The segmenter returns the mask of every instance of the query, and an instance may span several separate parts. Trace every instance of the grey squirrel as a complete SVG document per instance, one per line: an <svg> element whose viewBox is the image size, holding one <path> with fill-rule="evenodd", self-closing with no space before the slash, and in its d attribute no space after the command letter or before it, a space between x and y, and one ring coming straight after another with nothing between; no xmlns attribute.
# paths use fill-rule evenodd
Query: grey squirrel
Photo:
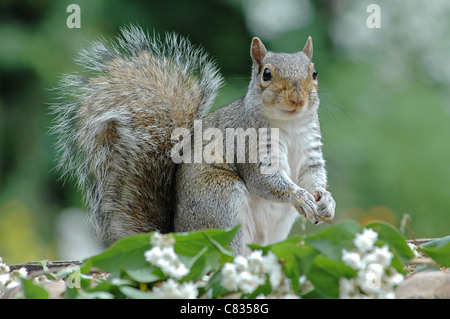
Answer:
<svg viewBox="0 0 450 319"><path fill-rule="evenodd" d="M250 53L253 64L251 79L246 96L213 111L209 111L223 80L216 66L201 49L196 48L187 40L169 33L163 42L158 36L151 37L136 25L122 29L116 43L108 44L104 41L95 41L89 49L81 51L76 61L86 72L65 75L60 82L59 90L62 100L51 107L56 115L53 130L58 136L59 168L63 176L70 174L75 176L88 206L89 218L101 240L109 244L125 236L157 230L164 233L175 231L190 231L211 228L228 228L241 224L232 246L238 254L247 254L249 243L267 244L285 239L298 216L302 215L315 224L334 217L335 202L326 188L327 181L318 115L319 102L317 73L312 62L313 44L310 36L301 52L292 54L268 52L259 38L252 38ZM251 162L249 150L245 149L245 161L226 161L227 151L222 155L224 160L213 162L175 163L173 153L180 141L189 142L189 137L176 138L172 135L175 129L182 128L194 133L196 123L201 123L201 132L205 134L210 127L224 132L221 145L226 145L226 128L277 129L277 134L269 137L265 146L267 154L277 152L277 166L268 173L262 173L261 169L269 168L272 163L261 159ZM185 156L190 150L185 148L177 155ZM200 142L205 149L209 141L204 139Z"/></svg>

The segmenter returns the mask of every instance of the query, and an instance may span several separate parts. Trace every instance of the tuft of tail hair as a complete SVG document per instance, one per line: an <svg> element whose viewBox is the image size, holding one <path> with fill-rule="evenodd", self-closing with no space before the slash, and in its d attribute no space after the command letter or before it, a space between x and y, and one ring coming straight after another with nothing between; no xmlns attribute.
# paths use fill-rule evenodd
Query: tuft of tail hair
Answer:
<svg viewBox="0 0 450 319"><path fill-rule="evenodd" d="M94 41L89 48L81 51L75 61L83 68L82 72L64 75L56 89L59 100L50 106L55 118L51 131L57 136L58 169L62 177L74 176L83 195L88 213L88 220L102 241L109 244L120 238L137 233L153 231L169 232L173 230L174 194L174 175L176 167L170 155L174 143L171 139L171 132L178 127L192 129L194 120L202 118L209 110L222 83L222 79L216 66L201 49L196 48L186 39L173 34L166 34L163 41L158 35L151 36L139 27L131 25L122 29L115 43L102 40Z"/></svg>

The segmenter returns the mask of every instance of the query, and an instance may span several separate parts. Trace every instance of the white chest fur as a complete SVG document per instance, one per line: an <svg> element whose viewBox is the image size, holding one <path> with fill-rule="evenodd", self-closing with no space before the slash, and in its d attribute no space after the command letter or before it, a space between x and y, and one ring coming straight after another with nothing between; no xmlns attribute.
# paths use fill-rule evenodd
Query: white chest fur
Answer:
<svg viewBox="0 0 450 319"><path fill-rule="evenodd" d="M250 195L248 199L248 211L244 214L242 222L242 227L245 243L256 242L262 244L266 244L284 240L288 235L293 224L299 215L292 204L275 202L270 200L266 200L254 195ZM294 183L298 185L300 171L309 158L311 151L321 146L320 138L318 139L318 131L313 117L309 118L305 117L295 121L282 123L278 126L274 123L273 127L279 127L279 166L280 172Z"/></svg>

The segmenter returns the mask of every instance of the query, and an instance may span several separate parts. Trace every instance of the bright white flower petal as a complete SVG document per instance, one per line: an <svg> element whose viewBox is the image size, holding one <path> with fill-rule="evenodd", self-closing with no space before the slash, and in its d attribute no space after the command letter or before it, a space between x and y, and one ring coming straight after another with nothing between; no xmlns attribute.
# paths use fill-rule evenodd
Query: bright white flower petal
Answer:
<svg viewBox="0 0 450 319"><path fill-rule="evenodd" d="M358 294L357 289L357 285L355 279L342 277L339 281L339 297L342 299L346 299L353 298L354 296Z"/></svg>
<svg viewBox="0 0 450 319"><path fill-rule="evenodd" d="M394 287L398 285L403 282L404 278L404 276L402 274L398 273L394 273L394 274L388 277L387 280L390 285Z"/></svg>
<svg viewBox="0 0 450 319"><path fill-rule="evenodd" d="M242 256L236 256L234 260L234 264L236 265L236 269L239 271L243 271L247 269L248 265L248 262L246 258Z"/></svg>
<svg viewBox="0 0 450 319"><path fill-rule="evenodd" d="M161 283L161 286L153 288L153 292L158 298L165 299L193 299L197 298L198 294L198 290L195 284L191 282L186 282L181 284L171 278Z"/></svg>
<svg viewBox="0 0 450 319"><path fill-rule="evenodd" d="M384 247L378 248L380 247L375 247L374 252L376 259L378 263L384 266L389 266L393 257L393 254L389 251L389 247L386 245L382 246Z"/></svg>
<svg viewBox="0 0 450 319"><path fill-rule="evenodd" d="M354 244L362 253L369 251L368 250L372 249L378 237L378 234L372 229L368 228L364 228L363 232L360 234L355 235Z"/></svg>
<svg viewBox="0 0 450 319"><path fill-rule="evenodd" d="M226 289L230 291L234 291L238 289L238 279L237 272L235 264L231 263L225 263L222 269L222 276L221 285Z"/></svg>
<svg viewBox="0 0 450 319"><path fill-rule="evenodd" d="M160 248L156 246L149 250L147 250L144 254L145 259L151 264L153 265L157 265L158 262L162 255L162 252Z"/></svg>
<svg viewBox="0 0 450 319"><path fill-rule="evenodd" d="M363 268L363 266L360 255L358 253L354 252L348 252L347 250L343 249L342 254L342 261L346 264L354 269L358 270Z"/></svg>

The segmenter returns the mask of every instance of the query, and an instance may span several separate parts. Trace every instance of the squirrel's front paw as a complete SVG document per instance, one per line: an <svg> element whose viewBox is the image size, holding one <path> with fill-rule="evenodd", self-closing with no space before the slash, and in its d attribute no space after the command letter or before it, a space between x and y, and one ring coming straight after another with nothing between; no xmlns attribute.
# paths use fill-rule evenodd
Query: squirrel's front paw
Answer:
<svg viewBox="0 0 450 319"><path fill-rule="evenodd" d="M336 204L330 192L324 190L322 191L317 191L313 193L313 195L316 201L317 209L319 215L320 221L328 220L333 218L334 217Z"/></svg>
<svg viewBox="0 0 450 319"><path fill-rule="evenodd" d="M301 196L294 204L294 206L301 215L305 217L309 220L312 222L310 223L316 224L320 222L320 219L318 214L316 202L314 196L307 192L307 191L303 191Z"/></svg>

